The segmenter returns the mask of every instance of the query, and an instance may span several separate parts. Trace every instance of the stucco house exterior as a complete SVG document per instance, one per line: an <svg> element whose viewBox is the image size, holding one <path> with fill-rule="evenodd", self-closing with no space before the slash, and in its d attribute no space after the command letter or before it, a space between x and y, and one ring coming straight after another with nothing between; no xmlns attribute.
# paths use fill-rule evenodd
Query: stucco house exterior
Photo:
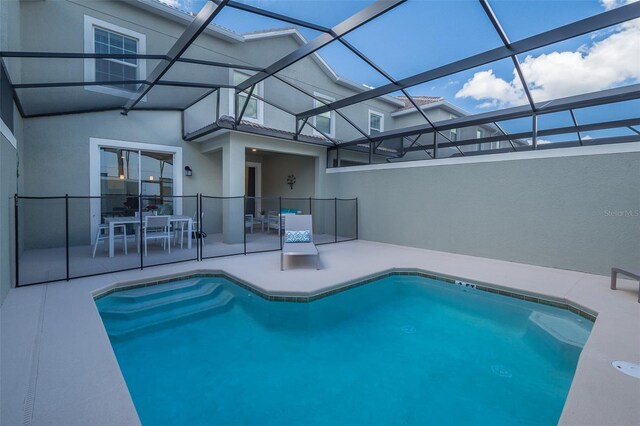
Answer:
<svg viewBox="0 0 640 426"><path fill-rule="evenodd" d="M411 100L403 95L387 94L300 121L295 113L373 90L369 86L341 77L317 51L258 83L249 97L247 91L235 94L235 87L280 58L308 43L301 31L285 24L241 34L210 23L148 93L131 109L124 111L121 104L147 85L147 79L195 16L155 0L135 0L126 2L4 1L0 11L2 66L2 191L4 195L122 197L115 202L95 201L77 208L73 221L85 230L73 238L89 243L102 216L118 210L135 210L127 195L145 195L145 209L153 205L155 196L178 197L200 194L216 197L248 196L263 197L331 197L337 195L326 172L332 167L428 159L435 153L420 146L433 143L425 137L405 136L370 145L366 139L379 133L468 116L450 99L413 94ZM502 135L502 140L440 149L437 158L468 156L480 152L513 150L530 142L510 138L497 124L487 123L435 132L428 137L443 143ZM28 212L21 222L37 227L39 244L46 240L49 212L43 209ZM12 266L9 238L1 238L4 281L8 283ZM13 199L2 196L2 233L13 234L10 215ZM243 209L257 217L264 209L259 202ZM103 57L105 53L145 55L139 58ZM36 55L11 56L10 52L40 52ZM340 147L340 143L360 139L364 142ZM286 181L291 174L297 177L294 187Z"/></svg>
<svg viewBox="0 0 640 426"><path fill-rule="evenodd" d="M22 192L37 195L60 194L63 187L68 193L102 195L96 181L100 175L100 150L105 147L170 153L173 157L175 195L199 192L227 196L244 194L244 164L248 154L254 163L265 161L264 175L269 173L269 160L259 153L288 154L293 173L308 170L313 160L314 178L301 180L293 191L299 196L318 196L322 195L321 180L317 177L326 167L326 146L331 145L321 132L339 141L346 141L362 135L336 112L312 119L316 127L305 126L300 133L300 144L277 141L278 133L295 133L295 121L280 109L253 97L237 130L230 130L224 125L234 113L233 89L221 88L206 96L207 89L184 87L179 90L154 89L141 101L138 113L123 117L115 107L139 85L125 84L118 87L93 85L64 89L64 103L69 112L100 109L108 110L76 115L58 115L63 88L19 89L27 120L23 122L23 138L31 141L20 154L25 173ZM164 52L189 21L190 15L153 0L140 0L135 2L49 3L19 3L19 30L22 37L9 37L10 41L20 40L22 51L52 51L64 44L68 50L94 53L102 49L113 51L122 43L134 53ZM193 68L177 64L165 78L174 81L192 80L230 85L246 78L268 64L269 58L286 54L307 41L295 28L274 29L240 35L211 24L185 56L243 65L249 68L232 70L204 67L195 75ZM334 100L367 90L364 85L339 77L319 54L313 54L278 75L319 99ZM48 64L48 77L53 81L76 80L90 82L105 80L141 80L157 61L149 59L131 60L79 59L71 63ZM348 111L348 118L366 134L421 123L425 121L405 99L385 95ZM292 111L310 108L321 102L290 87L278 79L270 78L258 85L256 95L279 103ZM38 79L39 65L37 60L9 60L9 75L27 83ZM465 114L443 99L428 105L427 114L435 121L447 114ZM272 129L273 138L242 134L242 126L252 126L251 130ZM261 196L282 193L286 182L272 188L267 177ZM51 28L37 34L48 34L46 40L29 33L35 24ZM186 109L181 113L166 107L181 102ZM190 179L182 177L185 165L195 170ZM388 149L379 160L399 155ZM49 162L49 166L40 173L35 165ZM74 164L73 173L69 173L69 164ZM57 157L66 161L46 161ZM147 114L145 110L163 110ZM455 138L455 130L446 137Z"/></svg>

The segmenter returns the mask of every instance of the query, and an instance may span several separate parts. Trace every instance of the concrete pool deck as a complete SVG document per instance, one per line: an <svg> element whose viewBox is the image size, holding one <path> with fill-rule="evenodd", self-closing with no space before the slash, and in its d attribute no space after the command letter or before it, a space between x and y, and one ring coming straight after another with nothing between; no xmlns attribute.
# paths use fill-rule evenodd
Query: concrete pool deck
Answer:
<svg viewBox="0 0 640 426"><path fill-rule="evenodd" d="M474 283L485 283L528 294L549 296L553 299L570 301L599 315L580 358L576 374L559 423L570 425L640 425L640 380L620 373L610 363L617 360L640 363L640 305L637 301L637 282L620 279L617 292L609 289L609 277L448 253L363 241L352 241L338 244L319 246L322 270L316 271L313 264L300 264L280 272L279 251L155 267L57 283L12 289L0 309L0 394L2 410L0 424L69 425L139 425L139 420L93 300L93 294L117 283L154 280L201 271L223 271L272 295L294 295L307 296L324 292L361 278L383 273L394 268L418 269L440 275L455 277Z"/></svg>

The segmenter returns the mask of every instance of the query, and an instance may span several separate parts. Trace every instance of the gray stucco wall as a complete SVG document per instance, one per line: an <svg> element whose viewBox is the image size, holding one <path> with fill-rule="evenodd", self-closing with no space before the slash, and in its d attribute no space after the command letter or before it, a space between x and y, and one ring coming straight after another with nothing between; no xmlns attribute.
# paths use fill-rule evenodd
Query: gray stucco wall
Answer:
<svg viewBox="0 0 640 426"><path fill-rule="evenodd" d="M155 12L139 7L136 2L105 1L89 2L58 1L54 2L8 2L14 5L9 12L20 21L11 32L11 40L20 40L22 51L65 51L82 52L84 48L84 15L146 35L146 54L166 53L184 30L187 22L180 23L168 18L165 13ZM243 42L225 40L206 32L200 35L184 56L199 59L264 67L300 47L292 35L286 35L263 38L249 38ZM38 114L53 111L104 108L116 108L122 105L124 98L76 87L23 90L20 95L28 114ZM310 56L278 73L309 92L319 92L337 100L358 93L353 88L337 84ZM83 81L85 62L81 59L67 60L46 59L46 77L42 73L42 61L34 60L11 61L21 65L20 69L10 69L15 83L50 81ZM232 74L225 68L175 63L165 76L167 80L228 84ZM172 88L155 86L139 107L181 107L189 104L208 90L203 88ZM314 107L313 99L270 77L264 83L264 96L293 111L301 111ZM362 130L367 131L368 108L384 113L386 126L391 127L389 113L396 108L387 102L376 99L343 110ZM268 105L264 105L264 125L282 130L293 131L295 127L294 117ZM363 136L341 118L336 117L336 137L345 140ZM206 117L190 110L188 125L191 130L210 124L210 117ZM221 93L221 114L228 114L229 92L223 89ZM146 60L146 73L151 73L158 60ZM302 133L314 133L307 125ZM36 27L41 30L35 32L31 30Z"/></svg>
<svg viewBox="0 0 640 426"><path fill-rule="evenodd" d="M199 192L207 195L218 196L222 194L222 161L220 152L202 154L200 144L183 142L181 138L181 117L179 112L149 112L139 111L124 117L117 112L108 112L24 119L24 144L22 158L24 168L22 196L61 196L65 194L85 196L90 194L89 142L91 137L181 147L183 166L189 165L193 170L193 177L183 177L183 195L193 195ZM29 228L22 231L25 249L60 246L63 236L51 229L64 229L63 200L50 201L23 201L21 222L29 224ZM72 200L70 204L72 229L71 244L87 244L91 235L88 231L91 220L88 200ZM184 201L185 209L194 210L195 202Z"/></svg>
<svg viewBox="0 0 640 426"><path fill-rule="evenodd" d="M91 137L181 147L183 154L183 166L189 165L194 170L193 177L183 179L183 194L192 194L202 192L211 195L221 195L221 165L220 154L200 154L200 144L183 142L181 138L181 117L179 112L140 111L124 116L115 111L109 112L24 119L24 166L26 172L24 178L24 194L32 196L63 195L67 192L71 195L89 195L89 141Z"/></svg>
<svg viewBox="0 0 640 426"><path fill-rule="evenodd" d="M358 171L327 174L325 188L328 196L359 197L360 239L370 240L599 274L608 274L612 266L636 267L640 257L640 152L631 153L531 159L381 170Z"/></svg>
<svg viewBox="0 0 640 426"><path fill-rule="evenodd" d="M276 154L267 156L263 158L263 195L267 197L275 197L279 196L296 198L301 197L315 197L315 159L312 157L296 156L280 154ZM287 183L287 178L291 173L297 178L292 190Z"/></svg>

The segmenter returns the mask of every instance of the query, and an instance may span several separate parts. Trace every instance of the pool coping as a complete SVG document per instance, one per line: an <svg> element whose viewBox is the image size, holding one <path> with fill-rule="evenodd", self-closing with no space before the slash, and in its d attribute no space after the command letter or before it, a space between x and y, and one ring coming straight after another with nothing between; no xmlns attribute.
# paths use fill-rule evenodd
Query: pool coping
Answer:
<svg viewBox="0 0 640 426"><path fill-rule="evenodd" d="M178 273L171 276L164 275L160 278L150 278L113 283L90 292L95 300L105 297L115 292L156 285L164 284L178 280L202 277L222 277L243 288L269 301L297 303L307 303L371 283L378 280L392 276L415 276L437 280L447 283L499 295L549 306L569 311L595 323L598 316L597 312L568 299L556 297L534 292L516 291L508 287L467 278L438 273L418 268L401 268L388 269L337 284L328 289L317 292L309 292L307 296L302 296L298 293L274 293L265 291L256 285L241 279L221 269L198 269L193 271Z"/></svg>

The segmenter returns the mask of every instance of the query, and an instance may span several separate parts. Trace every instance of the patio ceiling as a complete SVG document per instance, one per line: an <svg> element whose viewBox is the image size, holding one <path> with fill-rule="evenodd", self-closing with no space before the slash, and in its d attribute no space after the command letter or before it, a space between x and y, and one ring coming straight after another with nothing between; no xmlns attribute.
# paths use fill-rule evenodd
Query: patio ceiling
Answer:
<svg viewBox="0 0 640 426"><path fill-rule="evenodd" d="M430 158L439 157L438 148L455 148L459 155L465 155L464 146L507 140L513 150L538 149L541 138L563 135L561 143L545 143L545 148L606 143L634 142L640 140L640 86L637 79L631 78L604 89L550 98L539 98L536 81L529 81L523 65L542 50L605 30L610 31L640 18L640 1L589 15L512 41L508 34L515 31L513 22L501 20L489 1L467 2L464 6L438 6L445 10L438 12L434 3L402 0L380 0L367 3L365 7L348 17L318 17L318 22L310 22L295 8L288 15L235 0L210 0L193 16L182 34L175 39L167 51L148 54L103 54L63 51L1 51L0 58L14 88L14 98L23 117L30 117L114 110L126 115L142 110L174 110L183 112L205 98L223 89L235 90L235 110L230 117L192 133L184 132L184 140L195 140L223 128L324 145L332 149L349 149L361 151L364 144L369 146L370 158L385 142L400 139L398 158L411 151L422 151ZM408 38L419 33L404 27L403 23L417 7L426 12L432 6L435 20L439 12L453 20L456 7L473 9L475 24L489 37L493 36L498 44L484 49L471 40L461 50L471 53L459 59L446 50L456 50L458 41L444 41L440 48L431 50L433 58L425 59L399 44L393 52L369 52L358 41L373 35L366 31L381 20L388 19L399 27L389 28L390 44L394 46L398 32L408 32ZM476 110L466 115L436 122L429 118L415 97L431 83L444 81L471 71L486 70L488 66L512 69L514 79L511 85L522 90L520 104L497 103L497 107L487 112ZM283 55L270 57L264 60L230 62L224 58L198 54L196 42L204 31L217 29L233 40L233 31L219 27L216 21L225 11L234 11L242 16L258 16L272 23L292 26L314 37ZM332 49L340 49L343 58L348 55L362 67L360 75L375 75L380 83L376 87L352 84L358 93L333 100L322 99L287 76L287 70L303 59L311 56L320 61ZM149 71L139 80L111 81L52 81L47 71L50 66L65 67L89 59L145 60ZM388 101L390 95L405 97L422 118L424 124L392 129L373 135L357 124L349 109L383 97ZM287 115L295 123L294 132L249 125L243 118L251 98L258 99ZM320 106L297 110L268 94L258 94L257 87L263 81L275 82ZM340 140L321 132L310 118L332 111L359 135L351 140ZM245 69L253 74L236 86L220 78L205 79L192 77L202 68L215 70ZM138 85L128 98L85 93L83 89L89 86L119 86L125 84ZM495 134L473 139L452 140L449 130L484 125L497 129ZM603 106L622 111L621 115L583 122L576 111ZM560 112L568 113L572 123L538 129L538 118ZM22 62L38 61L40 73L28 75L31 81L23 81L14 70ZM516 119L530 121L528 128L514 131L503 124ZM38 109L38 100L45 97L57 98L57 103ZM604 131L604 136L597 139L585 137L586 131ZM320 135L313 139L301 133L306 125ZM625 133L608 134L611 129L624 129ZM424 68L422 62L437 65ZM318 2L319 9L328 7Z"/></svg>

